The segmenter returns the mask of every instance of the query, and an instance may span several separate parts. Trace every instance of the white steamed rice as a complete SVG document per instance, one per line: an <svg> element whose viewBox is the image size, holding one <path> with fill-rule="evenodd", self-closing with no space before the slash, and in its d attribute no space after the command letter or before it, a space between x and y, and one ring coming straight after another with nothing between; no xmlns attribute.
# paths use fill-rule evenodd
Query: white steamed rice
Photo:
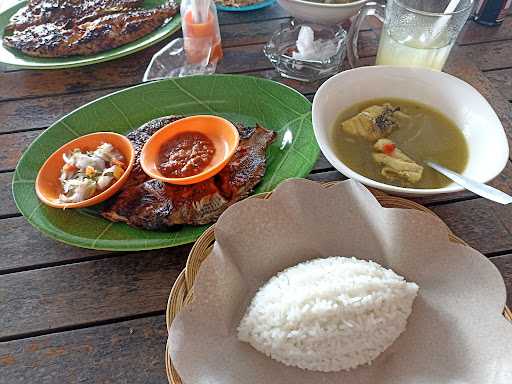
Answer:
<svg viewBox="0 0 512 384"><path fill-rule="evenodd" d="M368 364L392 344L405 329L418 288L415 283L406 282L404 278L374 262L344 257L331 257L308 261L282 271L268 281L256 294L238 328L238 338L268 356L284 364L314 371L332 371L347 370L363 364Z"/></svg>

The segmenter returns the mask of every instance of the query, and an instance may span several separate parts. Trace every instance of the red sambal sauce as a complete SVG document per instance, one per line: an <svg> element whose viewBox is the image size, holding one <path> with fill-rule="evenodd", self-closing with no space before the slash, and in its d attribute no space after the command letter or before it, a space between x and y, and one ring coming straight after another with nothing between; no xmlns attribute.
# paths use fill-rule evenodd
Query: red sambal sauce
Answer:
<svg viewBox="0 0 512 384"><path fill-rule="evenodd" d="M173 178L179 178L192 176L201 173L211 162L215 153L215 147L212 141L204 134L197 132L184 132L177 135L167 142L162 145L159 154L159 169L163 176Z"/></svg>

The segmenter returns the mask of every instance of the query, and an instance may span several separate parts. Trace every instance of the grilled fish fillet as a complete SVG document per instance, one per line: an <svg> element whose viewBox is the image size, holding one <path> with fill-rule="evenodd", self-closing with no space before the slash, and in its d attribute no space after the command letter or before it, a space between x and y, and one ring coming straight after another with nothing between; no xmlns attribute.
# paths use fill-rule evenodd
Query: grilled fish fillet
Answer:
<svg viewBox="0 0 512 384"><path fill-rule="evenodd" d="M143 173L139 162L140 150L147 139L157 130L172 121L179 119L179 116L170 116L150 121L127 136L134 145L136 153L136 164L130 176L130 181L117 196L113 197L101 215L110 220L124 222L132 226L153 230L164 230L180 224L199 225L214 222L226 208L247 196L259 182L265 173L266 165L266 149L276 137L276 133L259 126L253 128L237 125L241 139L236 152L222 171L214 177L193 185L177 185L167 184L155 179L150 179Z"/></svg>
<svg viewBox="0 0 512 384"><path fill-rule="evenodd" d="M9 47L17 49L30 56L43 57L62 57L78 55L88 55L118 47L141 38L161 26L166 20L175 15L177 11L174 6L149 10L136 10L119 13L114 13L96 18L91 21L84 22L69 29L56 23L49 23L38 25L33 25L20 31L16 31L10 36L4 36L4 44Z"/></svg>
<svg viewBox="0 0 512 384"><path fill-rule="evenodd" d="M20 31L34 25L40 25L49 23L64 24L72 23L85 17L97 17L108 14L136 8L142 5L143 0L30 0L27 5L19 10L11 19L9 25L5 28L7 32Z"/></svg>

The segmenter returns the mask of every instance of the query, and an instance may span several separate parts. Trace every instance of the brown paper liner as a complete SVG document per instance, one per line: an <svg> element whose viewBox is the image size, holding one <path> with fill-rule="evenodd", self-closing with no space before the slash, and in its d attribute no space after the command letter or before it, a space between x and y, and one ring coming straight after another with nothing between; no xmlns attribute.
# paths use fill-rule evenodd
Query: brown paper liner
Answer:
<svg viewBox="0 0 512 384"><path fill-rule="evenodd" d="M176 280L171 290L168 301L166 313L166 320L167 330L169 330L173 320L183 307L193 300L193 284L202 263L209 255L215 241L214 229L215 225L211 225L199 238L191 249L185 268L180 274ZM434 212L416 203L403 198L391 196L377 190L369 189L383 207L391 208L415 209L436 216ZM182 384L181 379L174 367L168 353L168 346L166 346L165 355L165 361L167 377L170 384ZM503 313L505 318L512 322L512 311L506 306ZM452 234L449 235L451 241L462 244L467 245L463 240ZM271 196L271 192L252 196L251 198L267 199ZM321 183L326 188L333 186L336 182Z"/></svg>

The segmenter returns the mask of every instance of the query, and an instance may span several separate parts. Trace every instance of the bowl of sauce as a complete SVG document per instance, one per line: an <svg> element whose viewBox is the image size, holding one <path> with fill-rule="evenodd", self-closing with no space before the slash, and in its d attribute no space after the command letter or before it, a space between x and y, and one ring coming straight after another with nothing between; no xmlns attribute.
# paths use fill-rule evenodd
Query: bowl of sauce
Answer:
<svg viewBox="0 0 512 384"><path fill-rule="evenodd" d="M147 141L142 150L140 160L143 171L151 177L167 183L185 185L197 183L207 179L220 172L235 152L239 142L239 133L235 126L229 121L221 117L209 115L197 115L178 120L167 125L158 131Z"/></svg>

